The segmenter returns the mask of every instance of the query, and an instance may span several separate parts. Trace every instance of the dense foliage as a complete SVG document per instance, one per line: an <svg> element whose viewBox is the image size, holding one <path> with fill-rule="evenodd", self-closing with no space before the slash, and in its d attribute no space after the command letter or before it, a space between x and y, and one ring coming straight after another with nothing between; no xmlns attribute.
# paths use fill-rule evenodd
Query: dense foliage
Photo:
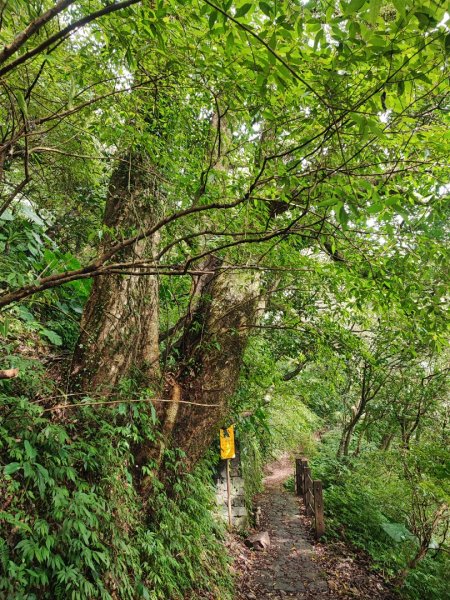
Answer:
<svg viewBox="0 0 450 600"><path fill-rule="evenodd" d="M133 488L134 463L130 448L144 437L157 435L155 412L149 421L139 402L132 405L118 403L116 407L99 411L87 406L71 417L49 420L38 405L13 387L3 385L1 397L2 417L0 456L5 467L1 485L2 497L0 594L2 598L70 598L75 600L85 598L145 598L149 599L182 597L186 591L206 588L217 589L217 597L225 598L230 584L225 556L218 542L224 533L214 517L214 499L210 461L203 462L192 474L185 474L180 456L175 452L167 452L165 457L166 471L164 482L154 479L151 503L145 506ZM24 378L32 376L37 394L50 393L38 363L30 360L27 366L22 363Z"/></svg>
<svg viewBox="0 0 450 600"><path fill-rule="evenodd" d="M442 445L442 440L428 441L416 445L407 453L399 448L381 452L374 447L365 449L360 455L344 463L333 457L336 447L331 439L326 441L312 465L315 475L322 478L326 485L325 500L329 519L330 535L341 536L367 552L373 560L373 566L381 571L387 579L400 586L407 597L444 599L448 593L447 582L448 558L445 553L447 549L449 460L448 451Z"/></svg>
<svg viewBox="0 0 450 600"><path fill-rule="evenodd" d="M367 550L378 568L411 598L443 598L443 575L448 561L448 195L449 115L448 72L450 37L446 7L440 0L368 0L316 1L174 0L150 2L138 0L8 0L0 5L0 370L18 368L16 379L0 379L0 512L0 593L9 598L179 598L209 587L218 598L229 596L230 584L212 508L209 462L195 464L225 421L235 419L241 430L248 502L258 487L262 460L274 452L303 450L316 455L314 467L324 480L330 531ZM79 356L92 356L114 388L106 390L91 380ZM152 364L137 361L135 350L152 348ZM122 368L111 375L120 351ZM186 440L187 456L178 448Z"/></svg>
<svg viewBox="0 0 450 600"><path fill-rule="evenodd" d="M373 566L408 598L447 598L448 553L450 466L448 419L449 378L448 355L412 339L407 324L403 330L398 316L391 309L380 313L375 321L364 315L359 323L341 325L336 321L331 329L330 315L335 311L322 305L323 317L313 353L306 357L308 346L300 345L301 353L290 345L292 333L278 333L288 344L274 348L272 336L266 346L260 339L258 356L272 357L263 370L261 361L255 363L255 372L248 373L250 393L266 401L264 421L271 432L259 436L262 449L299 451L312 458L311 466L314 477L323 481L328 539L341 538L370 555ZM262 375L269 378L265 395L257 390ZM381 314L390 319L389 326L381 321ZM297 337L302 338L305 330L300 326ZM293 491L292 479L287 482L287 488ZM295 379L288 379L295 369Z"/></svg>

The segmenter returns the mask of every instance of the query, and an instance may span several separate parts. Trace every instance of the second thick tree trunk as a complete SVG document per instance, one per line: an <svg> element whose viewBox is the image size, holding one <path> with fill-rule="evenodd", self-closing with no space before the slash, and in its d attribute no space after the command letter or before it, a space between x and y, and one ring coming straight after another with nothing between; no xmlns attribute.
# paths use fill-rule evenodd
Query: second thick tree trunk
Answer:
<svg viewBox="0 0 450 600"><path fill-rule="evenodd" d="M234 272L224 272L212 279L203 292L204 299L198 305L194 319L182 339L182 362L177 380L181 388L181 399L194 404L179 403L171 431L172 445L180 448L185 452L190 463L194 463L207 449L218 432L218 427L223 424L229 412L231 398L236 389L243 355L249 334L255 322L260 304L260 278L249 272Z"/></svg>

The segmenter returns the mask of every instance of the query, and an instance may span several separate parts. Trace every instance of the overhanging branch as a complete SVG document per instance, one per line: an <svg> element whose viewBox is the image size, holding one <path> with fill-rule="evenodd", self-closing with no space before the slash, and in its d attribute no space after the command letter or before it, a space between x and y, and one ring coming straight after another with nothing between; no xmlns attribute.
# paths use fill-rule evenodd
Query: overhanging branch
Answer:
<svg viewBox="0 0 450 600"><path fill-rule="evenodd" d="M33 57L41 53L55 43L67 39L72 32L101 17L141 2L141 0L125 0L116 4L111 4L72 23L67 26L48 38L43 42L30 51L26 52L15 60L8 64L0 70L0 77L5 75L17 67L26 62Z"/></svg>

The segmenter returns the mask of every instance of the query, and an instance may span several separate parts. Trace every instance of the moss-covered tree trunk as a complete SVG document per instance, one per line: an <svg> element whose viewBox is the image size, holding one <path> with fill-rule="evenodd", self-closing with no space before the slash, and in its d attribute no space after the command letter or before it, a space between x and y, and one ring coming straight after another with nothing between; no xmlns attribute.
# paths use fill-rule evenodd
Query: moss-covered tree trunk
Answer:
<svg viewBox="0 0 450 600"><path fill-rule="evenodd" d="M206 271L193 282L190 315L185 320L176 345L178 365L169 373L162 373L160 394L163 401L155 400L161 433L157 445L135 448L135 458L138 470L152 460L160 467L165 448L179 448L184 451L190 464L194 464L207 450L229 411L229 402L236 388L243 354L249 333L255 321L259 303L259 277L248 271L220 271L220 259L209 256L198 269ZM159 373L158 312L158 284L156 276L109 274L95 280L82 317L80 337L76 349L72 373L72 388L83 392L107 395L119 391L120 379L131 375L145 387L155 381ZM157 215L158 191L145 157L133 155L130 161L121 161L111 178L104 219L106 237L101 251L106 251L118 238L130 235L153 224ZM126 249L113 260L128 261L153 260L158 241L154 236ZM144 478L141 482L141 492L145 495L151 491L151 483Z"/></svg>
<svg viewBox="0 0 450 600"><path fill-rule="evenodd" d="M158 284L156 276L109 274L95 278L90 296L84 310L81 323L81 332L75 352L72 370L72 388L88 393L92 392L108 394L115 390L121 379L131 374L145 382L154 378L158 370ZM152 225L158 212L158 190L149 159L140 154L134 153L127 159L121 160L113 173L110 181L104 216L104 240L101 251L106 251L117 241ZM152 261L158 241L157 236L141 240L114 257L116 262Z"/></svg>
<svg viewBox="0 0 450 600"><path fill-rule="evenodd" d="M250 331L255 322L260 304L260 278L249 272L223 272L209 281L203 288L202 296L189 327L180 340L181 362L177 376L177 382L180 387L179 403L176 409L176 416L172 412L170 429L171 445L185 451L189 462L194 463L207 449L218 432L218 427L223 424L229 412L229 402L236 389L243 355Z"/></svg>

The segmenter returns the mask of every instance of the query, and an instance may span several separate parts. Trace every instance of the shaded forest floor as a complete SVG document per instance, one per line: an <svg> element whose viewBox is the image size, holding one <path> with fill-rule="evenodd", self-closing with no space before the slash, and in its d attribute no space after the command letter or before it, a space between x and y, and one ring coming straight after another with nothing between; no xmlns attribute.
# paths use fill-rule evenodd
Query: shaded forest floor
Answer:
<svg viewBox="0 0 450 600"><path fill-rule="evenodd" d="M271 542L269 550L259 551L249 550L237 536L230 541L230 550L235 558L236 580L236 600L259 600L283 598L292 598L304 600L355 598L363 600L376 599L390 600L398 597L386 585L380 577L370 571L368 562L364 554L355 552L342 543L331 542L321 543L314 540L310 519L306 517L302 504L294 495L284 489L283 483L293 472L292 462L286 456L268 466L264 486L264 492L256 499L262 510L259 531L269 531Z"/></svg>

